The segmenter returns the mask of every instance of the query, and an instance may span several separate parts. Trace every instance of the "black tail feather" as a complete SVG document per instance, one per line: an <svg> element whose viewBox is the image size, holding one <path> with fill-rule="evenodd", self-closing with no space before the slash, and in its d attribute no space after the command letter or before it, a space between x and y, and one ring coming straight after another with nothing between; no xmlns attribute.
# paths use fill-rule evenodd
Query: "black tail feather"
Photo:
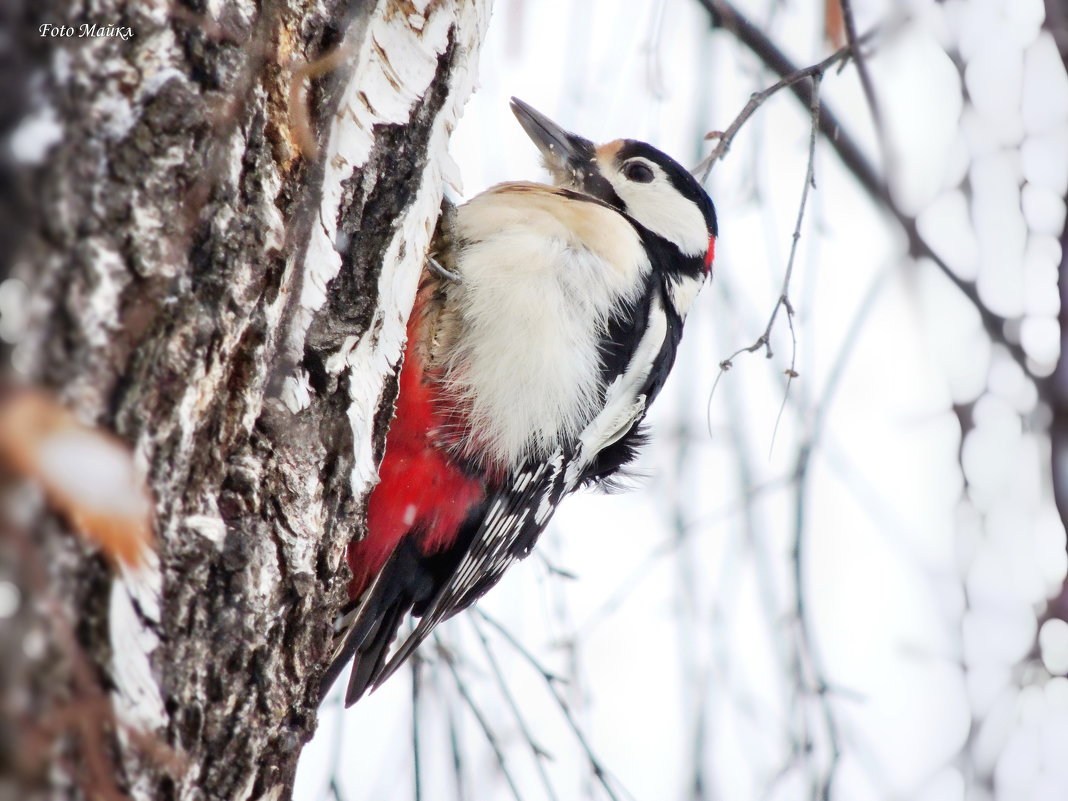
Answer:
<svg viewBox="0 0 1068 801"><path fill-rule="evenodd" d="M335 626L337 632L336 637L341 639L340 644L336 645L330 662L321 679L320 688L320 703L324 700L338 677L357 652L378 619L377 610L368 608L371 598L367 598L364 603L350 605Z"/></svg>
<svg viewBox="0 0 1068 801"><path fill-rule="evenodd" d="M346 708L356 702L369 688L373 688L382 678L390 647L402 622L416 604L424 603L433 589L433 578L421 563L421 559L412 543L402 542L371 585L338 623L337 646L320 684L320 701L324 698L349 661L353 661L345 702Z"/></svg>
<svg viewBox="0 0 1068 801"><path fill-rule="evenodd" d="M369 687L373 686L381 674L389 652L389 648L404 617L410 609L411 603L395 603L383 612L376 626L365 636L354 657L345 699L345 706L349 707L359 700Z"/></svg>

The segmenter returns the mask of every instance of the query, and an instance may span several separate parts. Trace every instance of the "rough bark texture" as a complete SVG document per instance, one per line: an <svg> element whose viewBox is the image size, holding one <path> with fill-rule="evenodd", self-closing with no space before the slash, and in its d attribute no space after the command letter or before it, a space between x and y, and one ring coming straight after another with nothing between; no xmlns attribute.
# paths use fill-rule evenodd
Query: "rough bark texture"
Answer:
<svg viewBox="0 0 1068 801"><path fill-rule="evenodd" d="M359 533L391 409L404 326L444 185L447 137L470 90L490 0L315 0L146 3L98 2L12 11L21 62L35 64L0 108L0 126L30 115L59 122L59 139L40 164L4 164L5 201L24 190L28 213L9 270L32 288L32 327L13 358L28 379L50 389L84 419L115 431L134 448L155 496L158 561L135 573L115 571L30 494L23 493L0 559L0 580L9 575L37 605L23 604L0 642L14 656L4 660L7 729L0 732L0 796L254 799L287 797L300 749L315 727L318 681L347 574L343 546ZM133 37L64 37L42 44L37 27L44 22L130 26Z"/></svg>

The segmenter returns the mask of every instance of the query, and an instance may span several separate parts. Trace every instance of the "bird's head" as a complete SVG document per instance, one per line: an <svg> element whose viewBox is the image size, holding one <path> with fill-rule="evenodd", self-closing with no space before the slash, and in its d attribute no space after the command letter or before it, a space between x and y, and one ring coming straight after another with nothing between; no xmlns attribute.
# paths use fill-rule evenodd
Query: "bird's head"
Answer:
<svg viewBox="0 0 1068 801"><path fill-rule="evenodd" d="M629 139L621 139L597 146L589 140L567 131L524 102L513 97L510 106L523 128L539 149L556 185L592 196L623 212L650 231L675 245L683 256L704 256L706 271L710 267L715 238L718 232L715 210L711 200L695 178L675 160L647 143Z"/></svg>

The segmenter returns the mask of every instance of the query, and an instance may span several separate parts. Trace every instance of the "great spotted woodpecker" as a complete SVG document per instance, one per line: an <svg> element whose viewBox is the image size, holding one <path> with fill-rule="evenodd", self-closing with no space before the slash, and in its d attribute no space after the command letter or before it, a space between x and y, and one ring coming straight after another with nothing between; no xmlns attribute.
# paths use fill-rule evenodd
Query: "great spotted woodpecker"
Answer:
<svg viewBox="0 0 1068 801"><path fill-rule="evenodd" d="M444 215L410 321L395 417L388 435L378 483L369 499L367 537L349 546L351 608L339 623L337 645L322 685L324 694L350 658L355 658L346 696L348 706L389 677L440 622L467 607L493 586L512 563L528 555L563 497L581 486L608 480L633 458L642 440L640 424L671 369L687 312L711 270L718 227L713 204L696 180L673 159L644 142L620 139L600 146L564 130L515 97L511 109L542 155L555 185L522 182L498 184ZM399 627L409 613L421 619L391 656L388 651Z"/></svg>

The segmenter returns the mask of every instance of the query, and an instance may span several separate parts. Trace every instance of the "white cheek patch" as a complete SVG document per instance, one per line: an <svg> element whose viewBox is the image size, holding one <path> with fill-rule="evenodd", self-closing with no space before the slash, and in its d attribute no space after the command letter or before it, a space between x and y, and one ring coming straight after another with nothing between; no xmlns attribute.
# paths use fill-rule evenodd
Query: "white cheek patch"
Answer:
<svg viewBox="0 0 1068 801"><path fill-rule="evenodd" d="M654 180L649 183L641 183L627 179L614 164L606 164L602 157L599 164L602 173L612 185L617 195L623 200L628 214L651 231L676 245L684 256L705 256L709 246L709 236L706 222L700 208L676 189L662 169L656 164L646 159L637 159L648 166L654 173Z"/></svg>

